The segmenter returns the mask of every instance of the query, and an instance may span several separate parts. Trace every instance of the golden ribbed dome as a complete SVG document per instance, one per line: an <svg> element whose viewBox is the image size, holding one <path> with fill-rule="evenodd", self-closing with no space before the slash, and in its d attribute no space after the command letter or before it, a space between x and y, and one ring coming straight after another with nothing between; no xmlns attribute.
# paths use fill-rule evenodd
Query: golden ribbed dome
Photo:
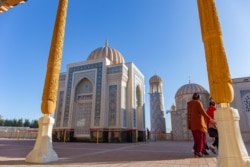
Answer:
<svg viewBox="0 0 250 167"><path fill-rule="evenodd" d="M155 83L162 83L162 80L160 76L156 75L155 75L151 77L149 81L150 84Z"/></svg>
<svg viewBox="0 0 250 167"><path fill-rule="evenodd" d="M87 59L88 60L94 60L102 58L106 58L105 57L109 59L112 63L113 64L118 64L123 63L125 62L123 57L121 53L117 50L113 48L109 47L108 48L108 43L107 40L104 47L100 47L91 52Z"/></svg>
<svg viewBox="0 0 250 167"><path fill-rule="evenodd" d="M188 83L190 84L186 84L179 88L177 92L176 93L175 97L181 96L187 94L192 94L196 92L201 94L204 93L208 94L208 91L200 85L193 83Z"/></svg>

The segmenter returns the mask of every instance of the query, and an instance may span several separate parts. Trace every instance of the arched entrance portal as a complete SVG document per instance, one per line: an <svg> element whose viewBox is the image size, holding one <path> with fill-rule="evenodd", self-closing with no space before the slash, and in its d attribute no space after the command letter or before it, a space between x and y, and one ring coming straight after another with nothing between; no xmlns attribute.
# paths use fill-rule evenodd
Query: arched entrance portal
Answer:
<svg viewBox="0 0 250 167"><path fill-rule="evenodd" d="M89 131L91 123L91 113L92 109L93 91L93 85L91 81L89 79L85 78L84 77L77 85L75 91L75 99L73 112L74 110L75 114L73 114L74 118L72 124L75 125L75 130L74 137L90 137L90 133Z"/></svg>

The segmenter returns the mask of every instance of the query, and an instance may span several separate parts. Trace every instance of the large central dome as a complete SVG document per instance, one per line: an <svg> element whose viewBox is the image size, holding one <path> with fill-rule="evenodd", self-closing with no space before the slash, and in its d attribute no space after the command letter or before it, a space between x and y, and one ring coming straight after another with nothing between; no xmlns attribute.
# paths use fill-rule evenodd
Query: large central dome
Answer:
<svg viewBox="0 0 250 167"><path fill-rule="evenodd" d="M118 64L123 63L125 62L123 57L121 53L115 49L114 48L110 48L108 45L108 40L107 42L106 40L105 45L106 46L98 48L91 52L87 59L88 60L94 60L104 58L108 58L112 63L113 64Z"/></svg>

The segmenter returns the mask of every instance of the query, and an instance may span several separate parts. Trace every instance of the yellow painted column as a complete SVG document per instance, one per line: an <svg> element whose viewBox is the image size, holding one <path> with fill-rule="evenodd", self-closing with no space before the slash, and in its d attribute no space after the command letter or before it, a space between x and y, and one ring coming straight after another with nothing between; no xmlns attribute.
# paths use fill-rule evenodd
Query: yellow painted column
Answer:
<svg viewBox="0 0 250 167"><path fill-rule="evenodd" d="M198 0L198 5L202 37L204 44L206 58L209 83L211 96L216 103L231 103L234 97L232 85L232 82L228 65L225 50L223 44L222 34L218 17L215 5L214 0Z"/></svg>
<svg viewBox="0 0 250 167"><path fill-rule="evenodd" d="M219 153L217 159L217 166L222 167L238 167L250 166L250 162L248 154L241 136L239 125L239 115L237 110L230 107L229 104L234 99L234 93L229 68L225 51L223 43L222 34L214 0L197 0L199 13L200 23L206 58L208 78L209 82L210 92L213 99L219 105L215 113L215 120L217 124L219 135Z"/></svg>
<svg viewBox="0 0 250 167"><path fill-rule="evenodd" d="M59 160L58 157L52 146L52 132L54 123L54 119L49 115L55 112L57 96L58 91L59 77L60 72L62 55L64 39L64 35L66 19L68 0L57 0L59 1L56 19L54 27L53 35L47 65L47 69L45 82L43 92L41 108L42 112L45 115L39 119L39 126L38 133L35 145L33 149L26 157L26 162L35 163L45 163Z"/></svg>
<svg viewBox="0 0 250 167"><path fill-rule="evenodd" d="M45 82L43 92L41 108L43 114L51 114L55 111L58 89L59 79L61 64L62 55L64 40L64 35L66 19L68 0L59 0L59 4L55 23L54 28L53 36L52 39L51 44L48 61L47 64L47 69Z"/></svg>

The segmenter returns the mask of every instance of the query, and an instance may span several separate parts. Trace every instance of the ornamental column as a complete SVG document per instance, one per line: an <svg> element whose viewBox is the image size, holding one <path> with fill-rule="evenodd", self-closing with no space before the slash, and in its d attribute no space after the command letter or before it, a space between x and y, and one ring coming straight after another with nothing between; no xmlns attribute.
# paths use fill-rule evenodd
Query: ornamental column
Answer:
<svg viewBox="0 0 250 167"><path fill-rule="evenodd" d="M250 166L250 160L241 135L239 125L239 117L238 110L230 107L229 104L233 99L234 97L231 77L223 44L222 34L218 17L214 0L197 0L202 35L205 51L210 92L213 99L218 105L215 114L215 118L217 125L219 133L219 153L217 159L217 166L222 167Z"/></svg>
<svg viewBox="0 0 250 167"><path fill-rule="evenodd" d="M58 160L58 157L52 146L52 131L54 122L54 118L50 116L53 112L55 112L57 96L58 91L59 77L60 72L62 55L64 39L64 35L66 19L68 0L59 0L58 8L57 13L52 40L51 43L50 51L47 65L47 69L45 82L43 92L41 108L42 112L45 115L39 119L39 127L38 134L35 145L33 149L26 157L26 162L37 163L45 163Z"/></svg>

